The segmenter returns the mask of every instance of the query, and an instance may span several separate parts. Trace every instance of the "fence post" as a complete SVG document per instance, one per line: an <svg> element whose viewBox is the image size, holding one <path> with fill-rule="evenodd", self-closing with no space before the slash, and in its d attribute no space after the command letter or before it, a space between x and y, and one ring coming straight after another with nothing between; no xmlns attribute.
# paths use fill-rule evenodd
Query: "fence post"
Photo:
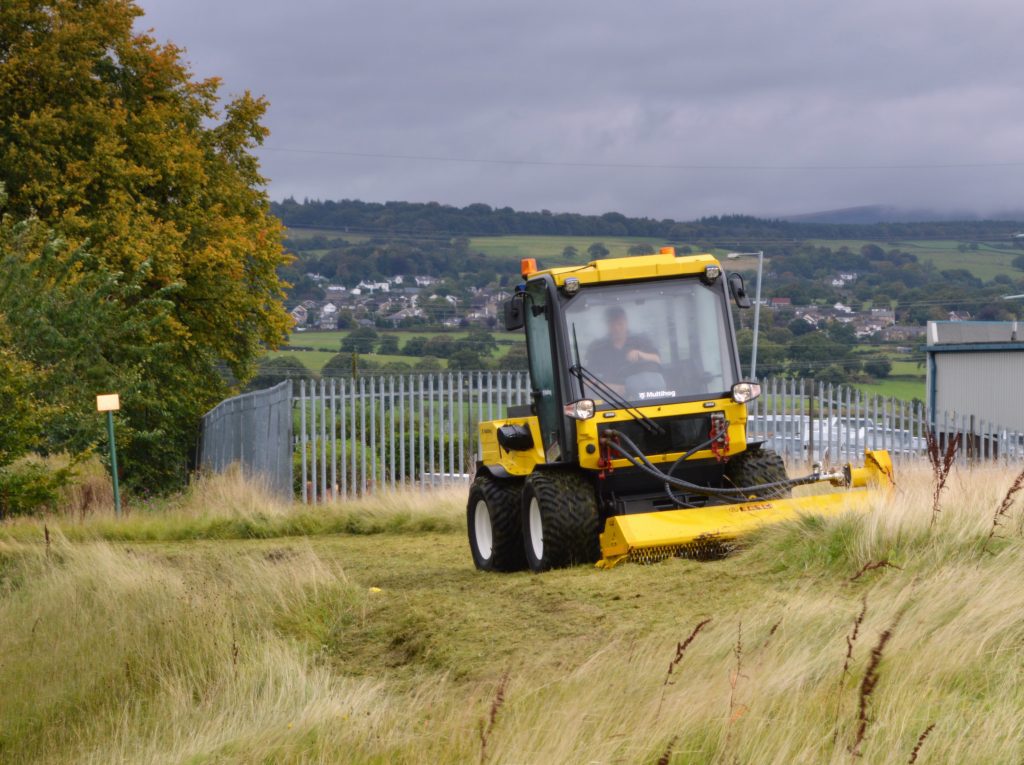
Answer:
<svg viewBox="0 0 1024 765"><path fill-rule="evenodd" d="M321 435L321 502L327 502L329 498L327 491L327 449L326 440L327 436L326 423L326 415L327 411L326 400L326 381L321 379L320 390L320 405L321 409L320 413Z"/></svg>
<svg viewBox="0 0 1024 765"><path fill-rule="evenodd" d="M396 444L395 439L396 435L395 410L395 396L394 375L388 377L388 413L389 431L389 450L388 448L389 459L390 487L393 492L396 488Z"/></svg>
<svg viewBox="0 0 1024 765"><path fill-rule="evenodd" d="M404 488L407 484L406 462L405 405L405 375L399 375L398 380L398 395L399 401L398 406L399 428L399 469L400 485Z"/></svg>
<svg viewBox="0 0 1024 765"><path fill-rule="evenodd" d="M341 440L341 496L347 500L349 491L351 487L348 478L348 419L345 415L345 389L346 383L343 377L338 383L339 390L338 401L341 405L339 414L338 423L339 432Z"/></svg>
<svg viewBox="0 0 1024 765"><path fill-rule="evenodd" d="M460 476L465 474L464 464L465 458L465 441L464 408L463 404L464 396L464 385L465 377L464 373L460 371L457 375L458 381L457 400L458 422L458 467Z"/></svg>

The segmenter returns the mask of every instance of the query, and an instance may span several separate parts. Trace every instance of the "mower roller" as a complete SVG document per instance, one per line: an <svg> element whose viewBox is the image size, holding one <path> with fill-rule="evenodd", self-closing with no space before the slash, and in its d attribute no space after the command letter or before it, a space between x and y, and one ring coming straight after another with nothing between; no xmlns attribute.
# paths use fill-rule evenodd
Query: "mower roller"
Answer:
<svg viewBox="0 0 1024 765"><path fill-rule="evenodd" d="M677 256L671 247L657 255L599 260L580 266L538 270L533 260L523 260L522 282L504 308L506 330L525 329L531 385L531 404L509 408L506 418L479 423L481 451L467 506L469 542L476 567L488 571L541 570L589 562L608 569L621 561L652 562L673 556L702 557L719 554L734 540L759 527L808 515L828 515L870 506L872 490L892 484L892 464L886 451L865 451L864 467L825 469L816 464L808 475L790 478L780 456L747 436L747 405L761 393L757 381L741 379L730 300L742 309L752 306L740 274L725 274L718 260L709 254ZM791 497L793 488L825 483L838 490L831 493Z"/></svg>

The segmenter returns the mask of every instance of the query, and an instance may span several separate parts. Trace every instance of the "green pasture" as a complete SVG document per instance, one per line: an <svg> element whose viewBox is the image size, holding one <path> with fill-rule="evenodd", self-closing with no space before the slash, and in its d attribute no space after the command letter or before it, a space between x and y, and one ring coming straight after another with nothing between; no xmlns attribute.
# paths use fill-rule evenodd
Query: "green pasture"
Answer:
<svg viewBox="0 0 1024 765"><path fill-rule="evenodd" d="M819 239L808 240L808 244L835 249L845 246L854 251L869 243L876 244L886 250L896 249L916 255L921 262L931 263L940 270L966 269L978 278L988 281L1002 273L1018 279L1023 273L1011 265L1013 258L1024 254L1024 250L1014 248L1008 243L978 243L978 249L959 252L959 245L971 243L954 240L912 240L897 242L871 242L867 240L840 240Z"/></svg>

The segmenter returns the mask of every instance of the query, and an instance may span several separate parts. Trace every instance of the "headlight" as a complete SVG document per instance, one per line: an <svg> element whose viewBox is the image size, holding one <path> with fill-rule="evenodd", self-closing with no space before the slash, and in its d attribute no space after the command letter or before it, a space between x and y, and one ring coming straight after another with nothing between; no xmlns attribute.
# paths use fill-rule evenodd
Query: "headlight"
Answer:
<svg viewBox="0 0 1024 765"><path fill-rule="evenodd" d="M578 279L574 277L568 277L563 284L563 291L568 295L574 295L580 289L580 283Z"/></svg>
<svg viewBox="0 0 1024 765"><path fill-rule="evenodd" d="M761 394L761 387L758 383L743 381L735 384L732 388L732 396L734 401L738 403L746 403L755 399Z"/></svg>
<svg viewBox="0 0 1024 765"><path fill-rule="evenodd" d="M712 283L720 277L721 273L721 268L717 265L710 265L705 268L703 279L708 284Z"/></svg>
<svg viewBox="0 0 1024 765"><path fill-rule="evenodd" d="M582 399L564 406L564 414L569 417L579 420L586 420L592 418L595 412L595 404L593 400L589 399Z"/></svg>

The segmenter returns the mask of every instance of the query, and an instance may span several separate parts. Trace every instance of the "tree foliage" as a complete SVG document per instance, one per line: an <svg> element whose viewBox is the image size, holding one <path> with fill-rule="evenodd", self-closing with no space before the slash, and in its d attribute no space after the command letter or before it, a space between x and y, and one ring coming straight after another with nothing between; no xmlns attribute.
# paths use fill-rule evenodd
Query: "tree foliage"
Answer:
<svg viewBox="0 0 1024 765"><path fill-rule="evenodd" d="M340 349L343 354L359 353L368 354L373 352L374 347L377 343L378 339L378 334L373 328L367 327L360 327L353 330L342 340Z"/></svg>
<svg viewBox="0 0 1024 765"><path fill-rule="evenodd" d="M888 359L882 358L868 360L864 364L864 368L867 373L876 378L885 378L889 376L892 370L892 364Z"/></svg>
<svg viewBox="0 0 1024 765"><path fill-rule="evenodd" d="M50 383L71 399L56 399L65 411L45 433L52 446L78 447L88 439L88 429L75 418L82 401L117 384L125 401L120 419L133 436L125 447L126 474L158 490L184 475L199 415L229 391L225 378L247 380L264 345L275 346L289 327L277 268L285 263L279 224L272 216L253 149L263 140L265 101L247 93L222 104L219 79L194 80L178 49L132 30L142 10L125 0L74 1L10 0L0 15L0 179L8 193L0 209L8 226L36 219L56 236L40 266L48 276L39 293L52 301L67 300L63 293L98 285L119 309L63 305L99 335L95 350L81 360L70 355L80 338L51 313L60 352L47 350L52 363L88 373L75 391L59 385L60 373ZM28 347L19 337L29 328L12 313L5 313L16 346ZM122 330L104 323L121 308L134 323ZM27 269L40 249L37 242L18 253Z"/></svg>

